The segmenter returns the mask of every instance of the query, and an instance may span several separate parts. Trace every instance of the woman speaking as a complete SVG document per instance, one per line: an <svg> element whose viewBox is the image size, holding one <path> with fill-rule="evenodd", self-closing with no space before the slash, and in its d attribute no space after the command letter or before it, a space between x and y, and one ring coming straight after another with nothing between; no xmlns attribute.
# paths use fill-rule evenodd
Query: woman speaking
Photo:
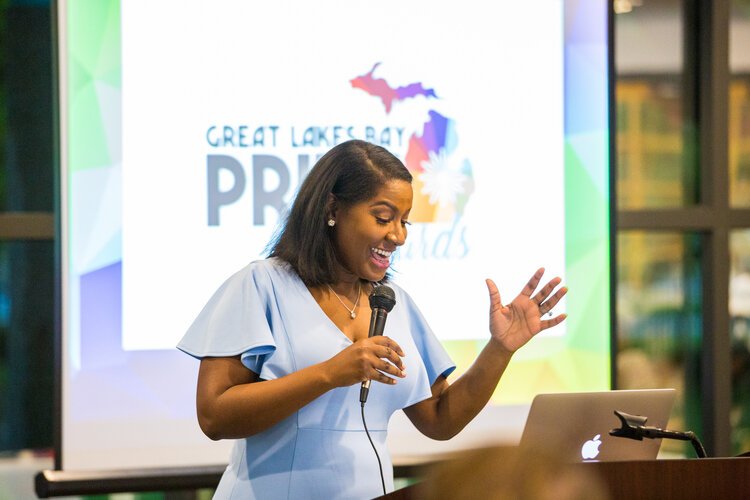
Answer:
<svg viewBox="0 0 750 500"><path fill-rule="evenodd" d="M210 299L177 347L201 360L197 388L197 413L201 430L212 439L237 439L229 464L216 491L216 498L371 498L393 489L392 468L385 443L389 417L401 408L417 429L431 439L446 440L460 432L488 402L513 354L539 332L563 322L565 315L542 319L566 293L557 277L537 291L544 269L538 270L513 302L503 305L496 284L487 279L490 301L489 323L490 339L469 370L451 384L447 378L455 367L407 292L388 282L395 299L382 336L369 336L371 307L368 299L376 288L384 285L393 252L406 241L412 200L412 176L400 160L379 146L354 139L334 147L318 161L301 186L283 226L269 246L269 259L253 262L229 278ZM361 382L373 381L366 404L360 403Z"/></svg>

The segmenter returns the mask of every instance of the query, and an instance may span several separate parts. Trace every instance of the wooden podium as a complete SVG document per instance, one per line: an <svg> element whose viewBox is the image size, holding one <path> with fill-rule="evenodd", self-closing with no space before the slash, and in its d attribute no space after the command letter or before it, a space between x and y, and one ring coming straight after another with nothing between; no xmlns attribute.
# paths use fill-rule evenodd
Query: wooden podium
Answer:
<svg viewBox="0 0 750 500"><path fill-rule="evenodd" d="M750 458L740 457L736 458L717 458L589 463L577 464L573 467L583 467L602 478L608 488L613 500L652 499L666 500L671 499L750 499ZM417 484L393 492L378 498L390 500L417 500L419 497Z"/></svg>

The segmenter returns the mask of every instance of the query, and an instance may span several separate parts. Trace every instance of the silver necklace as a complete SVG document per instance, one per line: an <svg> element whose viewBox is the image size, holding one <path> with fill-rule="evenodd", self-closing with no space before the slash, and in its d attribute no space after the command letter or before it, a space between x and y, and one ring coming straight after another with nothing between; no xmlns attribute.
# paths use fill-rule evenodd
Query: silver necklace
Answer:
<svg viewBox="0 0 750 500"><path fill-rule="evenodd" d="M326 284L331 291L336 297L339 301L349 313L351 319L356 319L356 309L358 305L360 299L361 291L361 282L358 282L358 292L356 301L351 309L347 306L341 298L329 284Z"/></svg>

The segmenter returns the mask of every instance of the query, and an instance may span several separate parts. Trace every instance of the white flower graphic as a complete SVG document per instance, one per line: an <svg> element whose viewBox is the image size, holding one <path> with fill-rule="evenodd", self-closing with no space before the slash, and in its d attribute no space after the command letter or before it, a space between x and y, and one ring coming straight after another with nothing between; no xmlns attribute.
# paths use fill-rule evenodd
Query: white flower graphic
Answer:
<svg viewBox="0 0 750 500"><path fill-rule="evenodd" d="M428 195L430 204L439 204L440 207L444 207L454 204L458 195L464 191L464 183L467 176L460 171L461 165L460 163L450 161L445 152L445 148L441 148L437 154L430 152L428 161L422 161L421 165L424 170L419 176L420 181L423 183L422 194Z"/></svg>

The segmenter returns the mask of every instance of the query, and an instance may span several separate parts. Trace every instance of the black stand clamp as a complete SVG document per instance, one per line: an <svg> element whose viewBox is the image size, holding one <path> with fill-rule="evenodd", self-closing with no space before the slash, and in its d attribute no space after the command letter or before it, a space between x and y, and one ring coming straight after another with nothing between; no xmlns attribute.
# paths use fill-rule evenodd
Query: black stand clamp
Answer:
<svg viewBox="0 0 750 500"><path fill-rule="evenodd" d="M616 410L614 412L621 421L621 427L617 429L612 429L609 434L616 437L622 437L637 440L643 440L643 438L656 439L662 438L667 439L673 439L691 442L699 458L704 458L707 456L703 446L694 432L690 431L682 432L662 429L645 425L648 417L632 415Z"/></svg>

